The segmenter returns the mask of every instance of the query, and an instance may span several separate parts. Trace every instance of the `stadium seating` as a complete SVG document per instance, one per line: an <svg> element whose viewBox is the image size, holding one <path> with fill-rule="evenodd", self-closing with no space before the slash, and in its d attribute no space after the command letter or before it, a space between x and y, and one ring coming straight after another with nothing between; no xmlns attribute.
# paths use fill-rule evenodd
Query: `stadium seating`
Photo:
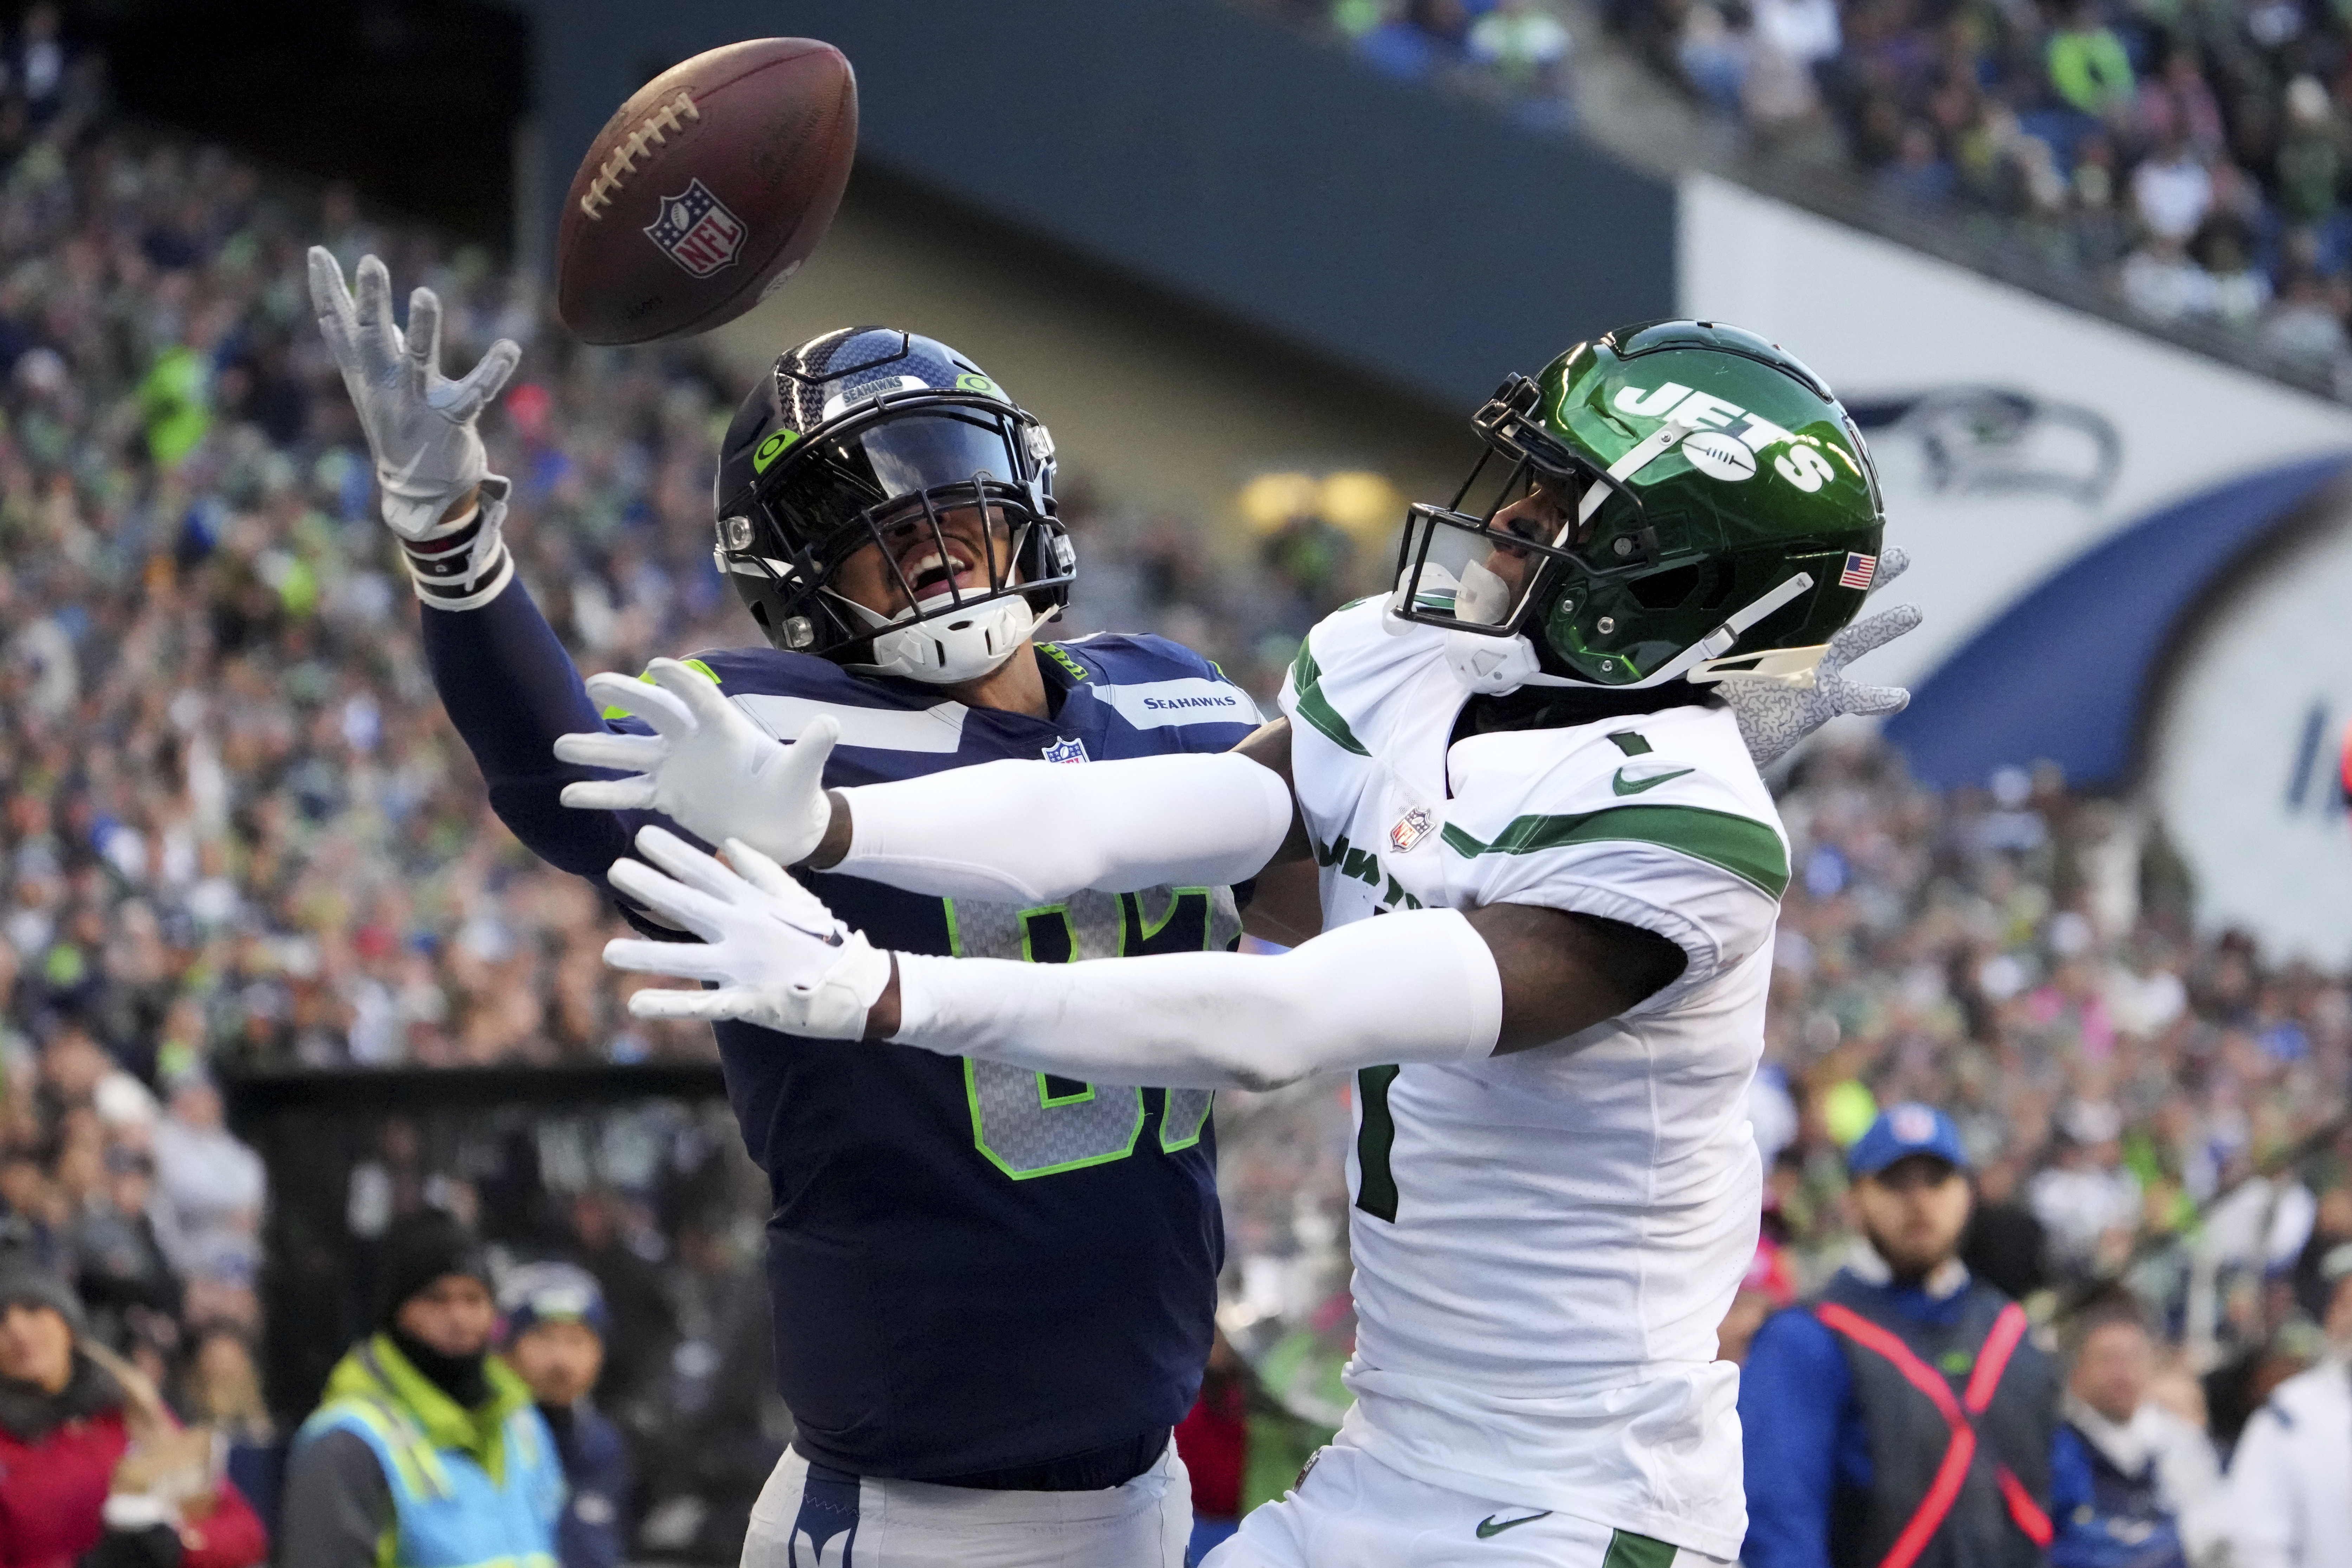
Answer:
<svg viewBox="0 0 2352 1568"><path fill-rule="evenodd" d="M1612 0L1596 9L1611 40L1704 113L1737 129L1746 166L1802 179L1830 158L1846 163L1859 190L1848 215L1891 226L1937 225L1939 252L1998 259L2003 271L2071 275L2152 327L2182 329L2320 386L2351 384L2352 212L2344 202L2352 121L2344 105L2351 32L2339 10L2282 3L2219 6L2157 3L1931 6L1908 0ZM1533 0L1337 0L1328 7L1286 5L1294 20L1337 34L1385 75L1450 84L1504 100L1530 124L1573 124L1576 71L1608 68L1576 62L1565 11Z"/></svg>
<svg viewBox="0 0 2352 1568"><path fill-rule="evenodd" d="M249 1438L268 1429L249 1374L262 1180L257 1162L221 1129L215 1076L255 1071L702 1059L707 1031L635 1023L597 951L620 928L581 883L532 863L499 826L436 701L348 404L310 321L299 254L313 237L442 292L454 362L504 334L525 343L524 365L488 426L494 467L514 477L520 573L584 667L634 668L653 654L744 640L751 630L707 559L711 447L738 389L696 349L584 350L553 326L532 285L482 253L364 214L348 190L291 187L216 150L109 119L65 77L50 100L0 100L0 1193L12 1235L79 1273L109 1333ZM1895 754L1868 745L1814 752L1781 793L1798 872L1782 913L1769 1055L1755 1104L1781 1227L1801 1283L1833 1268L1844 1247L1836 1150L1876 1103L1928 1099L1958 1114L1995 1196L2031 1211L2049 1237L2047 1284L2122 1272L2204 1361L2266 1354L2317 1289L2316 1258L2352 1224L2352 1192L2325 1160L2232 1186L2322 1131L2352 1047L2347 977L2267 960L2242 937L2195 935L2189 891L2158 833L2045 773L1939 796L1907 783ZM1768 47L1816 51L1770 89L1844 128L1892 200L1964 204L2034 223L2134 294L2336 355L2352 226L2337 198L2335 24L2265 39L2263 6L2230 24L1990 25L1972 12L1933 30L1898 4L1845 10L1759 3L1751 14L1626 6L1617 25L1674 41L1674 68L1727 112L1759 115ZM1204 648L1268 697L1304 625L1379 570L1325 521L1282 511L1245 570L1181 530L1087 493L1080 467L1068 491L1087 569L1068 630L1149 626ZM1253 1343L1304 1321L1342 1283L1344 1106L1330 1084L1226 1105L1223 1175L1236 1264L1227 1326ZM1474 21L1463 6L1341 5L1339 23L1390 65L1436 50L1564 114L1566 40L1534 8L1505 0ZM2214 1201L2203 1264L2192 1268L2185 1219Z"/></svg>

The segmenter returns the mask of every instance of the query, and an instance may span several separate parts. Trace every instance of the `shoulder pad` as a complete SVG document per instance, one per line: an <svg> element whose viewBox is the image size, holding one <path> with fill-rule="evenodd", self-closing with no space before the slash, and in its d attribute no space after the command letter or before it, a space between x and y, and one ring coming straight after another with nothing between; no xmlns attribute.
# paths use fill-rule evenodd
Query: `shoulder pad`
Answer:
<svg viewBox="0 0 2352 1568"><path fill-rule="evenodd" d="M1217 674L1212 662L1186 646L1152 634L1098 633L1063 641L1038 645L1048 659L1077 678L1122 682Z"/></svg>
<svg viewBox="0 0 2352 1568"><path fill-rule="evenodd" d="M763 647L736 647L700 652L684 660L709 676L730 696L758 693L841 696L859 691L866 685L835 662L809 655Z"/></svg>

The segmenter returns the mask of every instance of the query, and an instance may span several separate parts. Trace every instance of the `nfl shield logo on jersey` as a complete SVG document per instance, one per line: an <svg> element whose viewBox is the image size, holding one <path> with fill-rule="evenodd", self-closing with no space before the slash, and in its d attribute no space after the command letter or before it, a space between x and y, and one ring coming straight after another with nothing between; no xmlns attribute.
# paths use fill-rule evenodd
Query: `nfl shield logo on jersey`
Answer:
<svg viewBox="0 0 2352 1568"><path fill-rule="evenodd" d="M1409 810L1392 827L1390 835L1392 849L1401 854L1411 850L1428 835L1433 825L1433 815L1426 806L1415 806Z"/></svg>
<svg viewBox="0 0 2352 1568"><path fill-rule="evenodd" d="M1041 752L1045 761L1057 763L1087 762L1089 758L1082 739L1059 740L1044 747Z"/></svg>
<svg viewBox="0 0 2352 1568"><path fill-rule="evenodd" d="M674 260L695 278L705 278L733 263L748 231L746 226L696 178L682 194L663 197L659 217L644 231Z"/></svg>

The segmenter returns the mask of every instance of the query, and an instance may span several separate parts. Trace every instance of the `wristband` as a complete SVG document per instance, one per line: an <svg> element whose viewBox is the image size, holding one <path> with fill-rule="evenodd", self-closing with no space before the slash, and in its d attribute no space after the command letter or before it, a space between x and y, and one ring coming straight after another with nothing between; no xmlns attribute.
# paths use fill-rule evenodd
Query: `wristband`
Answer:
<svg viewBox="0 0 2352 1568"><path fill-rule="evenodd" d="M455 520L438 525L418 538L402 538L404 555L415 591L424 604L445 610L458 611L476 609L492 601L513 577L513 560L501 537L509 485L503 477L491 475L480 482L477 505Z"/></svg>

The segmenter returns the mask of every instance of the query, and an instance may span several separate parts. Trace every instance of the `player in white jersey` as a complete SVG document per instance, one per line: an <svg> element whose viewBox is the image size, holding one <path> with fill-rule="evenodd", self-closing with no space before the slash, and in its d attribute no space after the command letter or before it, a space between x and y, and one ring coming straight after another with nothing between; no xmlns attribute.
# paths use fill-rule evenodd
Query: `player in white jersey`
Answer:
<svg viewBox="0 0 2352 1568"><path fill-rule="evenodd" d="M615 942L615 964L724 983L718 991L640 993L632 1005L653 1016L746 1017L803 1035L879 1037L1031 1068L1062 1104L1072 1080L1257 1087L1337 1067L1361 1068L1350 1179L1359 1333L1347 1424L1290 1498L1250 1516L1217 1568L1365 1568L1484 1563L1642 1568L1734 1558L1745 1531L1735 1369L1715 1361L1715 1333L1755 1246L1761 1180L1744 1102L1759 1054L1787 844L1750 752L1784 744L1835 710L1887 710L1902 694L1846 683L1844 660L1914 623L1902 610L1849 626L1878 570L1882 507L1861 439L1829 392L1793 357L1737 328L1678 321L1611 333L1504 387L1476 421L1503 473L1489 505L1413 508L1394 596L1342 609L1308 637L1281 695L1284 716L1232 753L1061 767L1006 762L908 783L768 799L756 779L789 773L682 733L655 769L732 868L655 828L639 847L671 876L625 860L612 881L709 944ZM1057 966L877 952L779 868L801 862L932 893L1047 908L1074 889L1232 882L1286 860L1318 869L1322 932L1274 960L1211 952Z"/></svg>

